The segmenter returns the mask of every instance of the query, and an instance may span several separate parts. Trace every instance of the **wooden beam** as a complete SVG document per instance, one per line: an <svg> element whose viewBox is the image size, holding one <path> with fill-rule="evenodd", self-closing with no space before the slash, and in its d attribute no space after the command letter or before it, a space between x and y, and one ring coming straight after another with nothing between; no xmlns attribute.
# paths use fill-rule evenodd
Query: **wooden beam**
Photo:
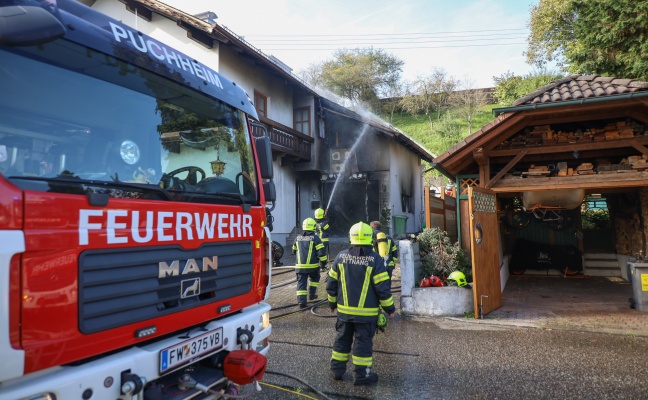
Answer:
<svg viewBox="0 0 648 400"><path fill-rule="evenodd" d="M513 167L527 154L527 150L523 150L517 154L503 169L498 172L498 174L486 184L485 189L489 189L495 184Z"/></svg>
<svg viewBox="0 0 648 400"><path fill-rule="evenodd" d="M636 141L637 140L632 140L631 143L633 147L643 154L648 156L648 149L644 146Z"/></svg>
<svg viewBox="0 0 648 400"><path fill-rule="evenodd" d="M490 162L488 158L486 160L486 164L484 165L480 165L479 168L479 181L482 185L490 181Z"/></svg>
<svg viewBox="0 0 648 400"><path fill-rule="evenodd" d="M578 175L564 177L544 177L522 178L514 178L500 179L490 190L497 193L517 192L539 190L568 189L596 189L596 190L637 187L643 187L648 186L648 172L631 172L627 173Z"/></svg>
<svg viewBox="0 0 648 400"><path fill-rule="evenodd" d="M472 150L473 157L477 163L477 164L481 166L485 166L488 162L487 156L484 151L483 147L478 147L478 148Z"/></svg>

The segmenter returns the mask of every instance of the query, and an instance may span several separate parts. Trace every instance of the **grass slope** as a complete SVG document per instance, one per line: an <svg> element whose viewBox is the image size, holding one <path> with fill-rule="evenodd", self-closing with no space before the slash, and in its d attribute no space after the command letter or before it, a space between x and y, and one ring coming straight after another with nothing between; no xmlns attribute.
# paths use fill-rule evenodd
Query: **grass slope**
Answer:
<svg viewBox="0 0 648 400"><path fill-rule="evenodd" d="M446 152L449 148L462 140L469 135L468 128L468 122L452 110L451 110L438 121L435 119L432 128L428 119L425 115L395 114L391 124L399 129L415 140L435 155L438 156ZM483 108L473 120L472 133L478 130L483 126L495 119L492 113L492 109L501 106L497 105L488 105ZM382 117L385 121L389 121L389 114Z"/></svg>

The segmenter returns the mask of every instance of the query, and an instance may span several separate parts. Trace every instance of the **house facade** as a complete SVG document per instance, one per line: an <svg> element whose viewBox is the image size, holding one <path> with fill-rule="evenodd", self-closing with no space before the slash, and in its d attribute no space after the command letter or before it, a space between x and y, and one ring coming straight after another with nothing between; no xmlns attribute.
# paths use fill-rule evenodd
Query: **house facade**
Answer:
<svg viewBox="0 0 648 400"><path fill-rule="evenodd" d="M156 39L165 42L226 76L244 89L253 101L272 144L277 200L271 208L274 240L285 246L291 244L291 236L300 231L302 219L313 216L314 209L325 208L335 235L346 236L351 225L358 221L380 220L395 235L419 231L424 221L423 204L423 163L432 161L433 155L405 134L375 117L348 109L320 94L293 74L280 60L262 53L226 27L219 25L215 13L208 12L193 16L154 0L78 0L83 3L111 16ZM255 135L265 135L265 131L255 129Z"/></svg>

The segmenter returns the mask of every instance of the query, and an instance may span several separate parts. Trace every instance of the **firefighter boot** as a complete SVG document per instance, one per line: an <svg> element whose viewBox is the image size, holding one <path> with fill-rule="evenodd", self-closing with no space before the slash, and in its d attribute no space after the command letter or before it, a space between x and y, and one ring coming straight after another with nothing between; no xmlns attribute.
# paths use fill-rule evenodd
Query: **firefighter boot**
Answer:
<svg viewBox="0 0 648 400"><path fill-rule="evenodd" d="M334 370L330 370L330 377L334 380L339 381L344 379L344 372L342 372Z"/></svg>
<svg viewBox="0 0 648 400"><path fill-rule="evenodd" d="M345 374L347 366L345 361L339 361L332 358L330 364L330 377L336 381L343 380L343 378Z"/></svg>
<svg viewBox="0 0 648 400"><path fill-rule="evenodd" d="M370 367L356 367L355 371L355 375L354 384L356 386L367 385L372 384L378 381L378 376L376 373L372 372Z"/></svg>

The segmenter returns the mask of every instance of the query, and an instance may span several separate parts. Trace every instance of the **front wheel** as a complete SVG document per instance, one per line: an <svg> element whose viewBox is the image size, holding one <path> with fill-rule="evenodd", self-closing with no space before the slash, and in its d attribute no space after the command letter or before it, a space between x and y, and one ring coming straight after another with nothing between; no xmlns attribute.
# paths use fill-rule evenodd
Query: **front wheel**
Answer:
<svg viewBox="0 0 648 400"><path fill-rule="evenodd" d="M271 246L272 250L273 262L273 266L280 266L281 264L280 260L284 253L284 249L282 245L276 241L272 241Z"/></svg>

